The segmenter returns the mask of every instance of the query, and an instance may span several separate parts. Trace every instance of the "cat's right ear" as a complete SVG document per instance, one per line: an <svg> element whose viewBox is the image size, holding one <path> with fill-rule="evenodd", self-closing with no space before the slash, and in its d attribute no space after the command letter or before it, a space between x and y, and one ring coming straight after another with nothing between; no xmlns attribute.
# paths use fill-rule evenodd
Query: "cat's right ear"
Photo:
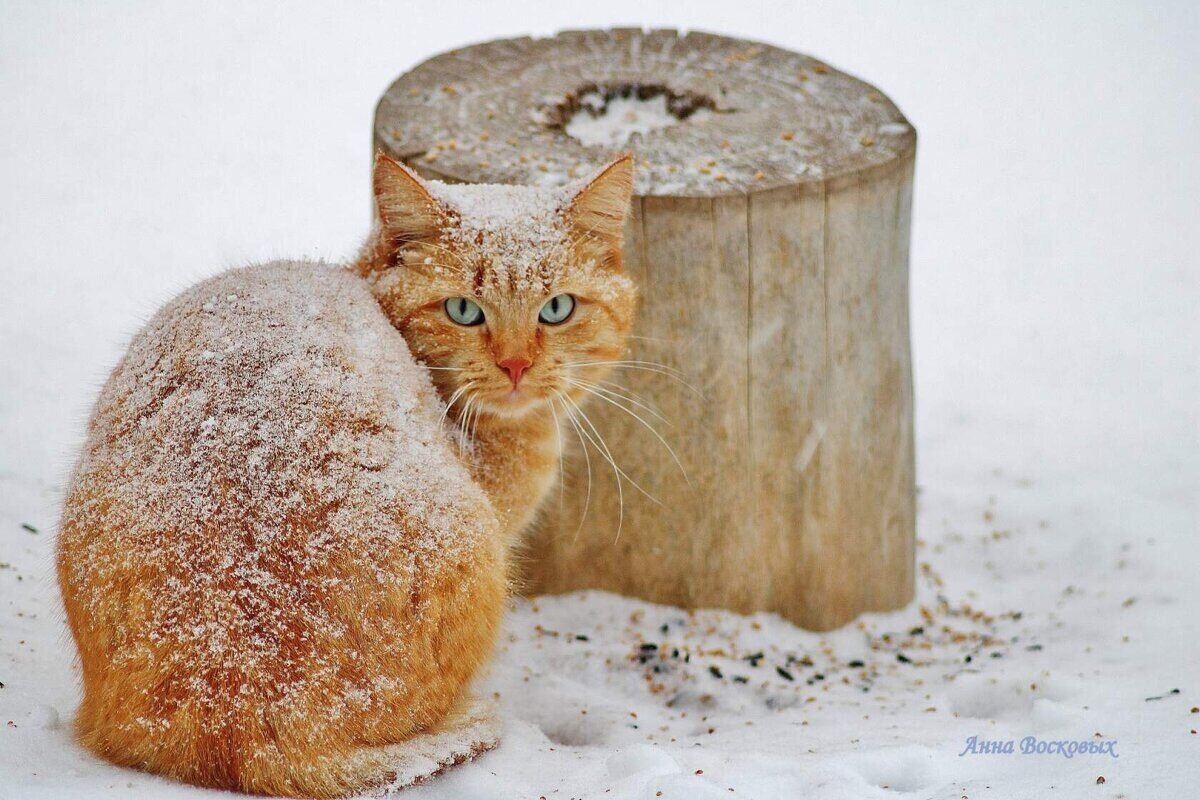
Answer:
<svg viewBox="0 0 1200 800"><path fill-rule="evenodd" d="M413 241L435 238L446 223L446 209L429 191L425 183L412 169L380 151L376 155L373 177L374 196L381 226L389 237L394 239Z"/></svg>

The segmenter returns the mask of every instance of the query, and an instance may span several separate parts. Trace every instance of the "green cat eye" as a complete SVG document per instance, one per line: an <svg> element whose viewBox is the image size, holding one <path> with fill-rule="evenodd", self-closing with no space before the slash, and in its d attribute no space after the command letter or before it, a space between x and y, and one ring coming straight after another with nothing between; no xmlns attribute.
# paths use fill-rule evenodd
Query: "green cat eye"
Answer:
<svg viewBox="0 0 1200 800"><path fill-rule="evenodd" d="M571 315L575 307L575 298L569 294L560 294L549 299L543 306L539 313L539 322L555 325L565 322Z"/></svg>
<svg viewBox="0 0 1200 800"><path fill-rule="evenodd" d="M456 297L445 300L444 309L451 320L458 324L466 326L475 326L484 322L484 314L481 308L473 301L464 297Z"/></svg>

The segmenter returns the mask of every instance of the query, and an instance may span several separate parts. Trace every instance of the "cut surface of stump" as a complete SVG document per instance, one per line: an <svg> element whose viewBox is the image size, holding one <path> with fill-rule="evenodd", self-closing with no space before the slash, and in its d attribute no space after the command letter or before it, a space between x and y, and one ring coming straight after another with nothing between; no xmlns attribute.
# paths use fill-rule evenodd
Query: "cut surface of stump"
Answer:
<svg viewBox="0 0 1200 800"><path fill-rule="evenodd" d="M527 588L538 593L600 588L675 605L775 611L807 627L823 629L843 624L863 611L893 609L910 601L913 588L914 502L912 399L908 320L908 243L916 133L894 104L875 88L810 57L767 45L702 33L614 30L566 32L547 39L513 39L470 46L428 60L394 82L378 105L375 145L432 178L454 182L560 185L599 166L617 152L633 151L637 162L636 195L626 243L626 268L641 288L642 304L629 359L611 378L643 405L593 400L586 410L627 477L619 488L603 456L592 448L590 501L586 458L578 441L569 448L563 499L552 497L525 553ZM617 403L654 424L671 451Z"/></svg>

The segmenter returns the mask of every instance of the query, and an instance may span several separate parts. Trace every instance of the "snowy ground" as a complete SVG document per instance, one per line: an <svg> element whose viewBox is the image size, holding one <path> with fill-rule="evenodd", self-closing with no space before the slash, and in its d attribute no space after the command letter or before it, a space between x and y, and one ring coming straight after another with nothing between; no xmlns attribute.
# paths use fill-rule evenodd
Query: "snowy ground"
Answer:
<svg viewBox="0 0 1200 800"><path fill-rule="evenodd" d="M1200 797L1200 529L1200 262L1200 105L1195 101L1200 15L1195 5L1069 3L782 4L612 1L594 4L379 4L306 11L255 4L147 4L119 14L104 8L0 1L0 798L215 796L96 762L68 737L77 690L50 565L60 491L92 396L129 334L170 293L223 267L278 255L348 256L366 231L369 126L374 100L395 75L433 52L483 38L632 21L719 30L802 49L879 83L921 130L912 260L920 489L920 591L916 605L824 636L802 632L773 617L677 610L595 593L517 603L484 691L499 693L507 719L503 748L408 795L415 798L1117 798ZM1118 757L961 753L969 738L1115 741Z"/></svg>

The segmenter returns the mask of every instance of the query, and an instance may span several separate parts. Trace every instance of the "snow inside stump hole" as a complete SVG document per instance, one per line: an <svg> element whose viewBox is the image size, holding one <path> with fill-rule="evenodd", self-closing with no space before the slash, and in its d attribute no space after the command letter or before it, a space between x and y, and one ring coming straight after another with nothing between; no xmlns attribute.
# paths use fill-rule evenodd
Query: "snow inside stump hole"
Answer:
<svg viewBox="0 0 1200 800"><path fill-rule="evenodd" d="M702 121L714 114L715 102L710 98L692 93L678 93L662 85L640 85L627 84L614 86L588 85L567 96L564 100L548 110L547 118L551 127L557 127L585 146L598 146L615 149L625 146L632 138L682 124Z"/></svg>

